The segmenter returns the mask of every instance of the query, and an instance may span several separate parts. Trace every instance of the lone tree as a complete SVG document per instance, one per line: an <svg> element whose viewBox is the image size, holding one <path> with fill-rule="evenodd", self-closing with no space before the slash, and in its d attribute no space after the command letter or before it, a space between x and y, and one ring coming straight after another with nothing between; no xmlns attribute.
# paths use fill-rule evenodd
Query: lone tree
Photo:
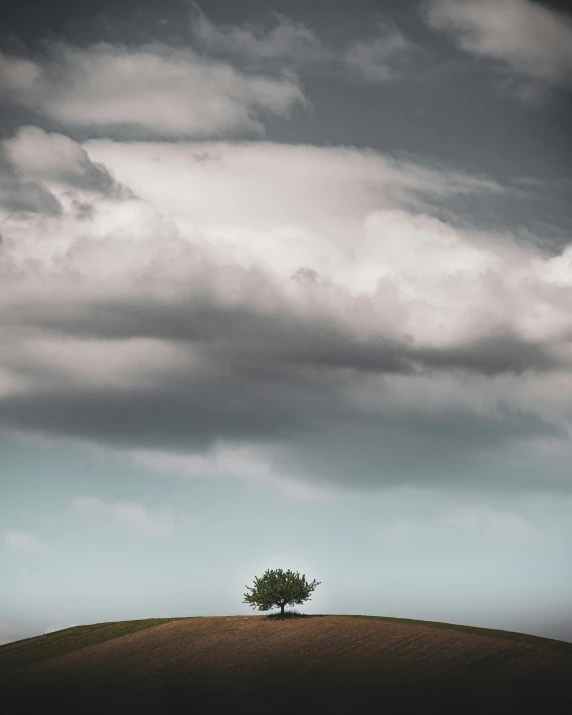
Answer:
<svg viewBox="0 0 572 715"><path fill-rule="evenodd" d="M248 603L262 611L266 611L279 606L283 616L285 606L291 604L301 604L310 598L311 594L320 582L307 583L305 575L300 575L289 570L285 572L281 569L272 570L268 569L261 578L255 578L254 587L245 587L253 593L245 594L244 603Z"/></svg>

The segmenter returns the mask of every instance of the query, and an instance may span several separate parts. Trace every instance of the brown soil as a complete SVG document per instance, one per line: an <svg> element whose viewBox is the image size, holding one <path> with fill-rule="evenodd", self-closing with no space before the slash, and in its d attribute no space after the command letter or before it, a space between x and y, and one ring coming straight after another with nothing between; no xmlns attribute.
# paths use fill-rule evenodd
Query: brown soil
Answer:
<svg viewBox="0 0 572 715"><path fill-rule="evenodd" d="M0 672L0 700L7 715L38 712L110 713L214 713L247 709L252 713L307 712L462 713L510 713L532 708L539 712L572 713L572 647L478 634L426 625L339 616L310 616L297 619L273 620L263 616L193 618L176 620L26 666Z"/></svg>

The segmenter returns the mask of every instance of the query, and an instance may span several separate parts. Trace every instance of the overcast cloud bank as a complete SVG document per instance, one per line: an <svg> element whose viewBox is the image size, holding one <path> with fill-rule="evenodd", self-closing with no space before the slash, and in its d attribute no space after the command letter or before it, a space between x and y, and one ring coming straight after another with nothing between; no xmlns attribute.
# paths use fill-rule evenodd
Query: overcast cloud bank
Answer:
<svg viewBox="0 0 572 715"><path fill-rule="evenodd" d="M5 211L0 266L5 287L0 306L4 328L0 353L0 422L11 429L36 431L100 443L148 465L189 475L198 468L220 474L219 449L236 456L246 444L247 468L233 468L238 474L257 473L282 484L341 484L356 488L400 482L455 482L462 467L472 474L512 450L567 444L571 413L565 397L570 384L572 320L567 306L572 296L569 249L554 257L509 236L457 229L410 207L455 192L503 192L494 181L397 162L370 151L252 143L130 144L100 141L80 145L63 136L27 126L3 145L21 181L32 181L62 206L60 214ZM562 485L562 468L555 459L552 485ZM533 457L521 480L531 487Z"/></svg>

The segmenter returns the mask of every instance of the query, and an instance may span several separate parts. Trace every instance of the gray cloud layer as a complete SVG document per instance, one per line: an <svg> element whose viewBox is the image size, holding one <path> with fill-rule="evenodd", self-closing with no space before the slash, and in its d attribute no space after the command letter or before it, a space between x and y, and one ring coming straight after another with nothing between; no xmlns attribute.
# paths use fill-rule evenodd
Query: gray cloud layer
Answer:
<svg viewBox="0 0 572 715"><path fill-rule="evenodd" d="M197 3L191 3L192 8L191 19L192 30L194 38L211 52L220 53L254 62L279 60L297 64L330 58L330 54L316 34L302 23L293 21L286 17L277 15L275 25L269 30L261 24L229 25L214 25Z"/></svg>
<svg viewBox="0 0 572 715"><path fill-rule="evenodd" d="M545 4L528 0L427 0L424 5L426 20L435 28L450 33L461 48L470 52L503 61L515 72L535 80L551 84L572 83L572 16L548 8Z"/></svg>
<svg viewBox="0 0 572 715"><path fill-rule="evenodd" d="M528 440L566 440L566 415L551 408L549 399L537 402L527 393L530 379L568 371L570 363L554 354L548 341L528 341L510 327L492 329L482 337L464 338L449 347L426 347L391 325L395 304L384 307L389 296L382 290L372 296L356 296L307 270L281 282L264 269L227 264L179 237L146 245L146 260L103 281L90 271L89 257L79 274L73 267L79 255L72 250L57 267L42 271L41 282L5 273L5 292L0 309L4 326L0 365L9 381L0 400L0 422L4 427L84 439L128 451L149 450L182 455L207 454L219 444L253 444L269 450L274 466L280 473L358 488L390 483L463 482L483 457ZM121 255L121 240L104 242L109 258ZM3 259L10 260L8 245Z"/></svg>
<svg viewBox="0 0 572 715"><path fill-rule="evenodd" d="M259 70L264 67L284 67L300 72L310 67L317 68L328 75L333 73L353 82L383 84L401 78L410 67L411 60L419 55L420 48L404 36L398 27L386 20L375 25L375 34L363 39L357 38L346 41L343 46L332 47L325 44L312 29L300 22L295 22L284 16L277 14L275 23L270 29L260 24L250 24L225 26L213 24L198 4L194 3L191 19L193 36L198 43L210 52L242 61Z"/></svg>
<svg viewBox="0 0 572 715"><path fill-rule="evenodd" d="M262 117L267 116L287 116L295 105L306 103L305 95L293 76L272 77L241 73L228 64L197 55L191 50L175 49L157 43L136 49L100 43L87 48L77 48L61 43L51 44L49 54L40 61L5 55L1 58L0 91L7 100L31 109L39 114L66 126L134 129L138 128L160 136L213 136L260 133L264 127Z"/></svg>
<svg viewBox="0 0 572 715"><path fill-rule="evenodd" d="M534 484L533 467L555 453L547 483L561 479L572 418L567 400L572 364L570 249L555 257L499 236L459 231L426 214L429 206L451 196L505 196L508 192L493 179L395 161L369 150L253 142L184 144L89 142L82 146L66 136L27 125L1 144L0 205L3 238L0 248L0 424L3 428L85 440L156 466L176 457L182 473L206 468L216 450L250 449L243 469L290 479L355 486L458 483L518 472L521 452L531 458L522 480ZM345 44L337 60L308 27L281 17L270 31L258 25L216 26L199 14L194 35L208 49L241 61L241 66L157 43L136 48L102 43L82 48L53 43L41 61L5 55L0 71L0 86L7 99L63 126L157 134L171 139L261 133L270 117L288 117L294 107L308 103L297 74L301 63L321 61L351 69L355 76L380 85L396 77L396 70L415 48L397 29ZM506 7L528 14L530 3L506 0L500 25L469 0L463 6L432 2L429 19L435 28L454 32L464 48L527 68L531 56L541 60L535 76L557 81L567 60L557 32L553 59L522 42L529 20L515 28L506 23ZM541 15L547 34L554 29L547 15Z"/></svg>
<svg viewBox="0 0 572 715"><path fill-rule="evenodd" d="M118 184L105 166L91 160L83 148L65 135L54 133L49 134L37 127L26 126L20 128L13 138L4 142L4 147L12 165L19 173L37 181L56 182L76 189L90 191L107 196L127 196L128 192Z"/></svg>
<svg viewBox="0 0 572 715"><path fill-rule="evenodd" d="M352 75L363 81L382 84L402 77L404 68L406 68L408 63L420 50L415 44L406 38L396 26L379 24L377 36L370 39L356 41L346 49L344 60Z"/></svg>
<svg viewBox="0 0 572 715"><path fill-rule="evenodd" d="M25 179L20 176L11 162L4 147L0 148L0 206L10 212L20 213L25 212L53 214L57 215L62 210L58 201L48 189L41 184L29 179Z"/></svg>

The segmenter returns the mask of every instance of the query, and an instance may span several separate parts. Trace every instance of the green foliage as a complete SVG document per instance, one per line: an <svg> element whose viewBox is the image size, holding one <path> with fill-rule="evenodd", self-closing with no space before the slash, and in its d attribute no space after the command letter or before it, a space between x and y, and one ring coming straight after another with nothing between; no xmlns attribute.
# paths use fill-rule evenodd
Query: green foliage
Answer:
<svg viewBox="0 0 572 715"><path fill-rule="evenodd" d="M305 576L289 570L285 572L281 569L272 570L268 569L261 578L255 578L254 587L245 587L253 593L245 594L245 602L262 611L266 611L279 606L284 615L284 606L292 604L301 604L310 598L311 594L320 582L315 581L308 583Z"/></svg>

